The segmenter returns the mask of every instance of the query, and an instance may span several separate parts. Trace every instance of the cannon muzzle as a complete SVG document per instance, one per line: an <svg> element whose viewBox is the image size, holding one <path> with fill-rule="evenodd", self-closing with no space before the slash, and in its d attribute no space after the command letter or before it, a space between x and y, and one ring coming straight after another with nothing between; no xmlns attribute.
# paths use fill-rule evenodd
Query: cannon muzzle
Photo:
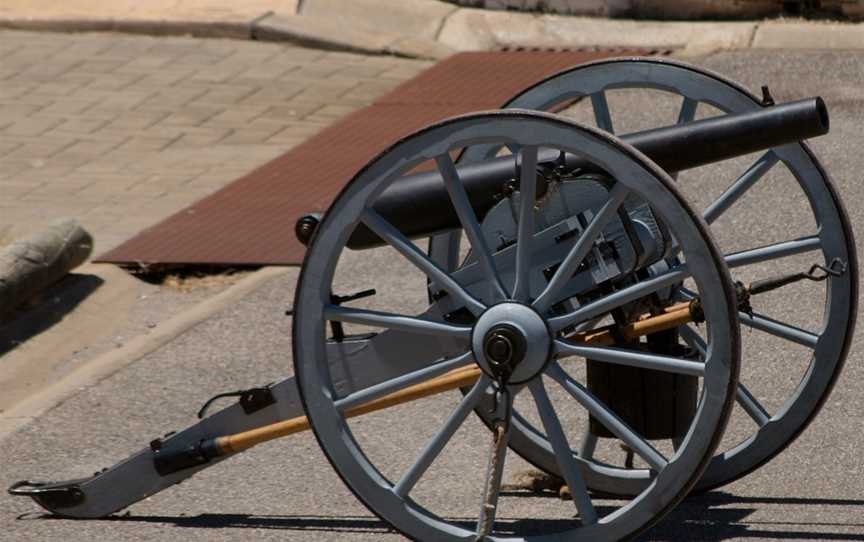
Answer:
<svg viewBox="0 0 864 542"><path fill-rule="evenodd" d="M819 96L741 113L718 116L688 123L623 135L622 139L644 153L667 172L677 172L826 134L829 130L829 117L825 103ZM432 171L404 176L389 186L374 204L375 210L407 236L412 238L430 235L459 227L459 222L439 173ZM469 165L458 165L457 170L479 219L497 202L504 186L509 180L519 178L515 155L508 155ZM370 248L384 243L361 223L348 241L348 247L354 249ZM597 171L597 167L584 161L580 156L567 153L564 158L567 168L573 170ZM559 151L540 151L537 165L560 163L561 157ZM546 188L541 177L538 181L538 194L542 195Z"/></svg>
<svg viewBox="0 0 864 542"><path fill-rule="evenodd" d="M624 135L623 139L645 154L667 172L676 172L802 140L827 134L830 126L827 108L821 97L814 97L787 103L745 113L718 116L685 124Z"/></svg>

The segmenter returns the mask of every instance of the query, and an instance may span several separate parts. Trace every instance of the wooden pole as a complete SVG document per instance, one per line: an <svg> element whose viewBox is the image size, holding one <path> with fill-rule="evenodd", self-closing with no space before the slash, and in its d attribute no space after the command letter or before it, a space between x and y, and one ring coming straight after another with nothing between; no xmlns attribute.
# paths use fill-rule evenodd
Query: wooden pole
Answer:
<svg viewBox="0 0 864 542"><path fill-rule="evenodd" d="M465 386L473 384L480 375L480 370L475 364L451 370L443 375L353 407L345 411L345 417L353 417L387 408ZM217 438L217 446L226 453L240 452L260 443L310 429L306 416L302 416L243 432Z"/></svg>
<svg viewBox="0 0 864 542"><path fill-rule="evenodd" d="M344 413L346 417L352 417L376 411L473 384L482 372L475 364L451 370L442 375L348 409ZM587 332L577 333L567 338L571 341L605 345L615 344L615 336L623 336L627 339L634 339L641 336L677 327L691 321L688 302L669 307L663 314L644 318L619 329L616 335L612 325ZM236 434L219 437L215 441L218 449L224 454L240 452L264 442L310 429L308 420L305 415Z"/></svg>

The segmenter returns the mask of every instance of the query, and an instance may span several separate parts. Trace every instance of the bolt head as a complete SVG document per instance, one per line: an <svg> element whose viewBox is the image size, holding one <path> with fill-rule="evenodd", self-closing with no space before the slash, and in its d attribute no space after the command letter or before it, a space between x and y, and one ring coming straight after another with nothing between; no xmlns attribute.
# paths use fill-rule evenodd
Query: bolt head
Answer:
<svg viewBox="0 0 864 542"><path fill-rule="evenodd" d="M512 360L513 354L513 345L509 338L502 334L498 333L494 333L487 341L486 352L490 360L499 364L507 364Z"/></svg>

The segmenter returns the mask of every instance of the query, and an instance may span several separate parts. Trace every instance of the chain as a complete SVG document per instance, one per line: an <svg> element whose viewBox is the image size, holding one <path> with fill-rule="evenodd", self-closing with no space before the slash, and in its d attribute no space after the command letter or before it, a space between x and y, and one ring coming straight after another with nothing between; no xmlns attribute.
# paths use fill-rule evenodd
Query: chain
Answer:
<svg viewBox="0 0 864 542"><path fill-rule="evenodd" d="M496 415L492 423L493 440L491 447L484 485L483 500L475 540L480 541L485 539L492 531L495 519L508 439L510 422L512 411L512 399L506 383L508 375L499 375L494 384L493 405L492 415Z"/></svg>

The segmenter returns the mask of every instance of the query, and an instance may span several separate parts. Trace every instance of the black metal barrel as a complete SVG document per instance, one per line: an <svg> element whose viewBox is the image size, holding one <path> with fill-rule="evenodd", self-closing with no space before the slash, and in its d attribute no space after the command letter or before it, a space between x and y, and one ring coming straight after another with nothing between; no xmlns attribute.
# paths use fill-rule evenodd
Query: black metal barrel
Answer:
<svg viewBox="0 0 864 542"><path fill-rule="evenodd" d="M745 113L718 116L685 124L650 130L626 135L622 138L645 154L667 172L676 172L802 140L827 134L830 126L827 108L821 97L815 97L773 106Z"/></svg>
<svg viewBox="0 0 864 542"><path fill-rule="evenodd" d="M767 107L748 112L714 117L687 123L624 135L622 139L640 150L667 172L676 172L825 134L829 131L829 117L826 105L820 96ZM408 237L426 236L459 227L459 222L438 171L407 175L396 181L384 191L374 205L374 209ZM495 204L497 195L508 180L518 178L515 157L511 155L469 165L459 165L457 169L476 213L481 217ZM382 245L382 240L361 224L348 241L348 246L354 250ZM565 159L568 167L592 170L592 166L577 155L567 154ZM557 151L548 151L538 156L538 163L551 162L561 157ZM537 193L542 193L546 186L540 186Z"/></svg>

